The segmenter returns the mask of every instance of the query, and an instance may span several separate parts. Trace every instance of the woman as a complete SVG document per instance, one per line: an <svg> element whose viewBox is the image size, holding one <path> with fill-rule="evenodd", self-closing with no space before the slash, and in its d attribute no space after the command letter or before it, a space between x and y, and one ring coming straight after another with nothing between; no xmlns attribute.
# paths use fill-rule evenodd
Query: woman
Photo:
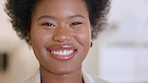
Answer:
<svg viewBox="0 0 148 83"><path fill-rule="evenodd" d="M38 60L40 64L40 68L36 75L31 78L24 83L103 83L103 81L102 80L90 77L84 72L82 70L82 63L86 56L91 46L91 43L92 39L96 38L97 33L102 29L102 25L104 24L104 20L105 16L108 11L109 1L107 0L7 0L6 5L6 13L10 16L12 20L11 21L15 31L19 34L18 35L21 39L25 39L29 45L33 48L35 55Z"/></svg>

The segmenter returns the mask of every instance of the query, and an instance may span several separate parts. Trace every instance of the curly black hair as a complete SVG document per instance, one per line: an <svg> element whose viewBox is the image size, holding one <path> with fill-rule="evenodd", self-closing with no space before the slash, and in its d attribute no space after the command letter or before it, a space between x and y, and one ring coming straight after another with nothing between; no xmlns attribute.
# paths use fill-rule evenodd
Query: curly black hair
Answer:
<svg viewBox="0 0 148 83"><path fill-rule="evenodd" d="M34 10L34 8L38 0L7 0L5 4L5 11L11 19L11 22L14 30L16 31L18 35L21 39L25 39L28 44L29 44L29 40L28 31L30 30L29 28L31 24L32 13ZM92 32L92 39L95 39L96 38L98 33L103 29L103 25L106 24L106 16L109 11L110 7L110 1L108 0L84 0L84 2L85 2L89 13L89 17L90 23L93 29Z"/></svg>

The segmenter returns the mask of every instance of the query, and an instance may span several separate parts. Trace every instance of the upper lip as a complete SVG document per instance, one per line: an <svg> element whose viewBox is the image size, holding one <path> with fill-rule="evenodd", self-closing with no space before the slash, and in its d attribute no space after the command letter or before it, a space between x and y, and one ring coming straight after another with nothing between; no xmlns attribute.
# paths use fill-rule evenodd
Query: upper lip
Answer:
<svg viewBox="0 0 148 83"><path fill-rule="evenodd" d="M51 45L46 48L47 50L51 52L51 51L55 51L66 50L71 50L76 51L78 49L76 47L71 44L56 45L55 43L55 45Z"/></svg>

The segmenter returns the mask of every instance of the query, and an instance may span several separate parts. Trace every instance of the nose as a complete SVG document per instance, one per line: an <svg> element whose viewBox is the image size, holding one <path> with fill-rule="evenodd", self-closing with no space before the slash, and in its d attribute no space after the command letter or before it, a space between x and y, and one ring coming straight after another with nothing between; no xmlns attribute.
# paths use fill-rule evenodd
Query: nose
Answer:
<svg viewBox="0 0 148 83"><path fill-rule="evenodd" d="M71 40L72 36L72 34L71 36L72 32L66 28L59 28L61 29L57 29L54 31L53 40L53 41L61 43L63 43Z"/></svg>

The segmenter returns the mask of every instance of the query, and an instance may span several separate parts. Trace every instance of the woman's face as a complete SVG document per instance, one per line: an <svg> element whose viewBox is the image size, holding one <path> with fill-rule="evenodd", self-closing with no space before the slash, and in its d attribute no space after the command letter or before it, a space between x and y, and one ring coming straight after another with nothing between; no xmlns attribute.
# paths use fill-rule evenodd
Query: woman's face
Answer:
<svg viewBox="0 0 148 83"><path fill-rule="evenodd" d="M83 0L43 0L37 3L32 16L31 28L30 33L30 37L33 49L36 56L41 66L41 68L45 69L53 73L61 73L59 74L65 73L69 73L81 68L81 64L82 62L85 58L88 52L90 47L91 37L91 31L89 17L87 9Z"/></svg>

